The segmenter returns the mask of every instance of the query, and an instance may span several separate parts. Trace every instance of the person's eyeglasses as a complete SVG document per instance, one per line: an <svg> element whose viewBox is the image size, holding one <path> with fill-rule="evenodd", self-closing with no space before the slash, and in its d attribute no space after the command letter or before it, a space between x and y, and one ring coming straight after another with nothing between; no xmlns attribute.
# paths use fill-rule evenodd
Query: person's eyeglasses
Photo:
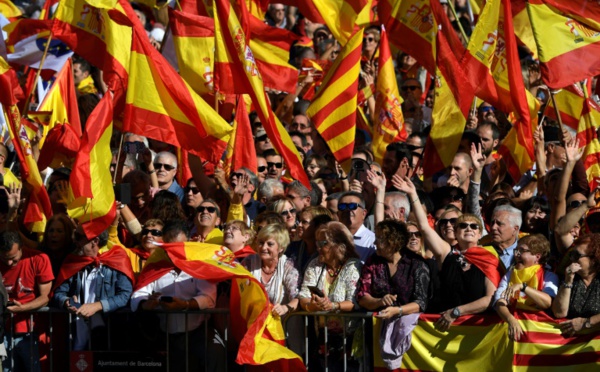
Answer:
<svg viewBox="0 0 600 372"><path fill-rule="evenodd" d="M454 202L461 201L464 199L464 196L456 194L452 194L454 195L450 195L450 196Z"/></svg>
<svg viewBox="0 0 600 372"><path fill-rule="evenodd" d="M458 224L458 227L461 229L465 229L468 227L473 230L477 230L479 229L479 225L476 223L470 223L462 222Z"/></svg>
<svg viewBox="0 0 600 372"><path fill-rule="evenodd" d="M457 220L457 218L451 218L449 219L440 219L438 222L440 226L444 226L449 223L454 226Z"/></svg>
<svg viewBox="0 0 600 372"><path fill-rule="evenodd" d="M230 176L231 179L236 178L241 178L245 175L242 173L232 173Z"/></svg>
<svg viewBox="0 0 600 372"><path fill-rule="evenodd" d="M171 171L175 169L177 167L168 164L158 163L153 163L155 170L159 170L162 168L163 168L168 171Z"/></svg>
<svg viewBox="0 0 600 372"><path fill-rule="evenodd" d="M582 254L578 251L574 249L569 252L569 256L570 260L574 262L579 260L581 258L585 257L589 257L589 255Z"/></svg>
<svg viewBox="0 0 600 372"><path fill-rule="evenodd" d="M486 106L484 107L480 107L480 112L484 113L488 112L492 112L496 110L491 106Z"/></svg>
<svg viewBox="0 0 600 372"><path fill-rule="evenodd" d="M363 41L370 42L374 42L375 40L375 38L371 37L367 37L363 38Z"/></svg>
<svg viewBox="0 0 600 372"><path fill-rule="evenodd" d="M203 212L208 211L208 213L212 213L211 214L216 212L216 207L210 206L211 207L200 206L198 208L197 206L197 211L201 213L205 213Z"/></svg>
<svg viewBox="0 0 600 372"><path fill-rule="evenodd" d="M191 191L194 195L198 195L196 194L200 193L200 189L197 187L189 187L189 186L185 188L185 193L189 193Z"/></svg>
<svg viewBox="0 0 600 372"><path fill-rule="evenodd" d="M518 255L521 255L527 252L532 252L528 249L526 249L519 247L517 249L516 247L516 252L520 254Z"/></svg>
<svg viewBox="0 0 600 372"><path fill-rule="evenodd" d="M283 167L283 163L281 162L273 163L275 162L267 162L267 168L277 167L275 168L280 169Z"/></svg>
<svg viewBox="0 0 600 372"><path fill-rule="evenodd" d="M345 212L343 211L349 210L347 211L352 211L357 210L360 206L360 208L364 208L357 203L341 203L339 204L338 205L338 211Z"/></svg>
<svg viewBox="0 0 600 372"><path fill-rule="evenodd" d="M409 91L407 90L414 91L420 88L419 86L403 86L401 89L404 91Z"/></svg>
<svg viewBox="0 0 600 372"><path fill-rule="evenodd" d="M574 209L579 207L585 203L587 201L581 200L573 200L568 204L568 208Z"/></svg>
<svg viewBox="0 0 600 372"><path fill-rule="evenodd" d="M260 173L265 172L267 170L267 166L258 166L257 168L257 172Z"/></svg>
<svg viewBox="0 0 600 372"><path fill-rule="evenodd" d="M293 215L296 213L296 209L294 208L292 208L288 210L284 210L280 212L280 215L286 217L284 216Z"/></svg>
<svg viewBox="0 0 600 372"><path fill-rule="evenodd" d="M143 228L140 235L145 236L149 233L153 236L157 237L161 237L163 235L161 230L155 229L151 229Z"/></svg>
<svg viewBox="0 0 600 372"><path fill-rule="evenodd" d="M255 137L256 142L261 142L267 140L268 137L267 134L263 134L265 135L260 135L262 136Z"/></svg>
<svg viewBox="0 0 600 372"><path fill-rule="evenodd" d="M321 241L316 241L316 244L318 248L322 248L326 246L329 242L326 240L319 240Z"/></svg>
<svg viewBox="0 0 600 372"><path fill-rule="evenodd" d="M409 238L415 237L416 238L420 239L422 236L421 232L417 231L413 231L415 232L409 232Z"/></svg>
<svg viewBox="0 0 600 372"><path fill-rule="evenodd" d="M241 230L238 226L232 225L228 225L230 226L226 226L223 231L225 232L229 231L233 232L237 230L237 231L241 231Z"/></svg>

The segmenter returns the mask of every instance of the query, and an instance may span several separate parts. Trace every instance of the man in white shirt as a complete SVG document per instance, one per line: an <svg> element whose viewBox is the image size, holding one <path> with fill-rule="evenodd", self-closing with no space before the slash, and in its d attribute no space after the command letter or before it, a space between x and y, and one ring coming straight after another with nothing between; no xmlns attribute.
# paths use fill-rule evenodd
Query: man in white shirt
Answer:
<svg viewBox="0 0 600 372"><path fill-rule="evenodd" d="M340 197L338 204L338 213L339 221L346 225L354 237L354 242L356 250L363 264L376 250L374 243L375 239L375 234L363 225L367 212L365 208L365 202L361 194L356 192L351 191L343 193Z"/></svg>

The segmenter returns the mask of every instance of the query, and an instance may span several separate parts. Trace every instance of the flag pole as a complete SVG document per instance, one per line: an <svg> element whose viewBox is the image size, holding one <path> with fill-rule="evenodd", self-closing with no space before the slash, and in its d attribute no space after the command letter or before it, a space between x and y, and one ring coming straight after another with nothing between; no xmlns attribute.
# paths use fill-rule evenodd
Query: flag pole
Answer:
<svg viewBox="0 0 600 372"><path fill-rule="evenodd" d="M22 117L26 117L29 111L29 105L32 99L34 93L36 89L39 77L49 50L50 45L52 40L52 33L50 33L46 43L45 49L42 56L39 66L36 73L32 88L27 97L24 105L23 110Z"/></svg>
<svg viewBox="0 0 600 372"><path fill-rule="evenodd" d="M562 131L562 124L563 126L562 120L559 109L558 109L555 98L555 93L552 91L550 91L550 94L553 106L560 126Z"/></svg>
<svg viewBox="0 0 600 372"><path fill-rule="evenodd" d="M459 20L459 17L458 17L453 4L452 5L452 1L448 1L448 5L457 23L464 40L468 45L469 39L469 38L466 34L462 25Z"/></svg>
<svg viewBox="0 0 600 372"><path fill-rule="evenodd" d="M120 158L122 149L124 141L124 134L122 131L121 135L119 147L117 153L116 165L115 170L113 176L113 185L116 185L116 180L118 172L119 174L119 170Z"/></svg>

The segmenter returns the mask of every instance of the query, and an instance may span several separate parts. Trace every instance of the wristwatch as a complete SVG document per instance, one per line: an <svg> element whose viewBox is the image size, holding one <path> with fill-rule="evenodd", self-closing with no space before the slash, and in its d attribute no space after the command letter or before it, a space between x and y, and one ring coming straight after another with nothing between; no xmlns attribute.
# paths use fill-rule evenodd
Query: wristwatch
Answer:
<svg viewBox="0 0 600 372"><path fill-rule="evenodd" d="M525 291L527 287L527 283L523 282L525 283L522 283L522 287L521 292L525 293Z"/></svg>
<svg viewBox="0 0 600 372"><path fill-rule="evenodd" d="M590 318L588 318L585 320L584 327L586 329L590 329L592 327Z"/></svg>
<svg viewBox="0 0 600 372"><path fill-rule="evenodd" d="M453 309L451 314L453 318L457 318L461 316L461 313L458 307L456 307Z"/></svg>

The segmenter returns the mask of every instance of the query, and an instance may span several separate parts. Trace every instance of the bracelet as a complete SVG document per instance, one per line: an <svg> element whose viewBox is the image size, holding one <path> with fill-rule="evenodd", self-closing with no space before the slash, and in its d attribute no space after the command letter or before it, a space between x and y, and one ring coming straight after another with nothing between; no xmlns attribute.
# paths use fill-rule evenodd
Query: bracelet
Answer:
<svg viewBox="0 0 600 372"><path fill-rule="evenodd" d="M419 201L418 197L417 199L411 200L410 202L411 206L412 204L417 202L418 201Z"/></svg>
<svg viewBox="0 0 600 372"><path fill-rule="evenodd" d="M523 282L525 283L522 283L522 287L521 292L522 292L524 293L527 287L527 283Z"/></svg>
<svg viewBox="0 0 600 372"><path fill-rule="evenodd" d="M401 317L403 316L403 308L401 305L399 308L399 312L398 316Z"/></svg>
<svg viewBox="0 0 600 372"><path fill-rule="evenodd" d="M339 177L340 180L347 180L348 179L347 175L346 177Z"/></svg>
<svg viewBox="0 0 600 372"><path fill-rule="evenodd" d="M565 283L567 282L563 282L562 285L563 289L564 288L570 289L573 288L573 284L572 283L570 284Z"/></svg>
<svg viewBox="0 0 600 372"><path fill-rule="evenodd" d="M285 304L285 306L288 310L288 313L290 313L294 311L294 310L289 304Z"/></svg>
<svg viewBox="0 0 600 372"><path fill-rule="evenodd" d="M376 204L384 204L384 202L378 201L376 201Z"/></svg>
<svg viewBox="0 0 600 372"><path fill-rule="evenodd" d="M117 209L121 210L125 208L126 204L120 204Z"/></svg>

